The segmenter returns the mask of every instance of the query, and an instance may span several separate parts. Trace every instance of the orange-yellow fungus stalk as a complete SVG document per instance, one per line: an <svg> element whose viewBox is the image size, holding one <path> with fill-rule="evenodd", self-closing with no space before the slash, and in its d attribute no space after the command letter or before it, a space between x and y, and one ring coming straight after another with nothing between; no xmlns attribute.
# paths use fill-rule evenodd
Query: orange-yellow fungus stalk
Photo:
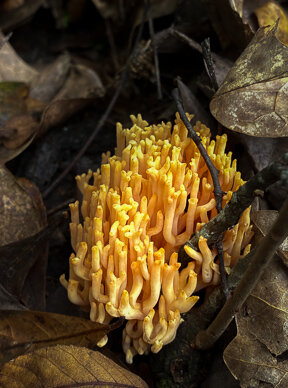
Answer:
<svg viewBox="0 0 288 388"><path fill-rule="evenodd" d="M90 308L91 321L107 323L114 317L124 316L128 321L123 333L123 346L127 362L131 363L134 355L146 353L150 350L155 353L175 338L177 330L182 321L181 314L189 311L198 300L195 291L206 286L219 284L220 276L216 249L211 249L204 238L199 239L199 252L185 245L185 250L192 260L185 269L178 261L178 250L192 235L217 214L211 175L194 142L188 136L187 130L177 114L175 124L165 123L150 126L140 115L131 117L133 124L130 129L123 129L121 124L117 123L117 144L114 157L103 153L103 164L95 173L89 172L76 177L78 187L82 194L81 215L80 221L78 201L71 205L71 241L74 253L70 256L70 275L68 281L61 277L62 284L67 288L69 298L73 303ZM240 173L236 171L236 160L232 161L232 153L225 154L227 135L217 136L216 141L210 139L210 129L198 122L195 127L212 161L220 172L219 179L222 188L226 193L223 199L223 207L230 200L232 193L243 183ZM224 264L228 274L240 257L250 250L249 242L253 234L250 225L249 209L247 209L236 226L225 233L223 241L224 253ZM102 347L108 341L106 336L97 344Z"/></svg>

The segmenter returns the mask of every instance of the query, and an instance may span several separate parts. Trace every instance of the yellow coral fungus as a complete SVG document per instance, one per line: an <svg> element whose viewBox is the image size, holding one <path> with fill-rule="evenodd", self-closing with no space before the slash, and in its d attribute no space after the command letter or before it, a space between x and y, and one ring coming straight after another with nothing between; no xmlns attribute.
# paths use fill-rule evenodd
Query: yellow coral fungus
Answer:
<svg viewBox="0 0 288 388"><path fill-rule="evenodd" d="M191 257L191 262L183 269L178 261L178 250L195 231L217 214L211 175L195 144L187 135L187 130L177 114L173 128L170 122L150 126L140 115L131 117L133 125L130 129L123 129L121 124L117 123L117 146L114 157L103 153L102 169L75 177L83 197L81 207L82 223L79 218L79 202L70 205L72 220L70 224L72 246L74 251L70 258L70 276L67 282L62 275L61 281L68 291L68 297L73 303L90 308L91 321L107 323L114 317L124 316L128 321L123 332L123 346L127 362L132 362L134 355L146 353L150 350L155 353L175 338L177 330L182 320L181 314L189 311L199 299L192 293L203 287L220 282L219 266L216 260L216 249L211 250L204 238L199 239L199 252L185 245L186 253ZM232 161L232 153L225 154L227 135L217 136L216 141L210 139L210 131L205 125L197 123L195 127L211 159L220 172L219 179L222 188L226 193L223 199L223 207L230 199L232 194L243 182L240 174L236 170L236 160ZM248 208L243 214L238 225L225 233L223 242L225 267L228 273L239 257L250 250L249 241L252 235ZM108 341L105 336L97 345L102 346Z"/></svg>

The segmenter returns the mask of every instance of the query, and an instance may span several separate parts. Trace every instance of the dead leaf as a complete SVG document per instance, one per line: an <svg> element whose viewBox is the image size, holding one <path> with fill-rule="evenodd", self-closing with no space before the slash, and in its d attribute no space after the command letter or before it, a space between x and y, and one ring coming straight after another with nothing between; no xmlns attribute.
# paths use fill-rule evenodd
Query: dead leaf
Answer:
<svg viewBox="0 0 288 388"><path fill-rule="evenodd" d="M39 73L38 77L34 78L31 84L31 88L29 96L34 99L47 103L51 101L63 86L70 69L71 63L71 58L69 54L65 53L65 54L59 56L55 61L48 65Z"/></svg>
<svg viewBox="0 0 288 388"><path fill-rule="evenodd" d="M285 12L281 6L273 1L269 1L254 11L257 17L258 21L260 27L264 27L270 25L272 25L279 19L278 27L276 33L276 37L283 43L287 45L288 43L288 18Z"/></svg>
<svg viewBox="0 0 288 388"><path fill-rule="evenodd" d="M0 163L4 163L12 159L20 153L31 143L35 136L39 127L39 123L34 119L28 110L28 108L35 110L35 101L32 105L32 101L27 98L29 90L28 86L21 82L0 82L0 159ZM27 101L29 101L29 105L28 107Z"/></svg>
<svg viewBox="0 0 288 388"><path fill-rule="evenodd" d="M49 388L58 387L82 387L86 386L97 387L105 387L148 388L148 385L138 376L118 365L110 359L99 352L94 351L84 348L73 346L57 346L37 350L32 353L24 356L21 356L5 365L1 372L0 385L4 388L18 388L20 385L24 388L37 388L41 386Z"/></svg>
<svg viewBox="0 0 288 388"><path fill-rule="evenodd" d="M236 62L212 100L210 104L210 108L211 112L218 121L229 129L246 134L254 136L271 137L279 137L288 136L288 110L287 105L288 83L288 48L279 41L275 36L275 26L268 28L262 28L258 30L254 38Z"/></svg>
<svg viewBox="0 0 288 388"><path fill-rule="evenodd" d="M57 100L53 101L47 106L42 115L39 132L38 133L40 137L43 134L49 129L54 126L58 125L62 123L71 116L76 113L95 102L95 99L82 98L78 99Z"/></svg>
<svg viewBox="0 0 288 388"><path fill-rule="evenodd" d="M209 19L213 27L217 34L223 49L233 45L234 50L236 47L242 51L253 36L253 32L249 24L242 20L243 7L242 6L243 0L232 0L228 1L224 0L202 0L205 5Z"/></svg>
<svg viewBox="0 0 288 388"><path fill-rule="evenodd" d="M0 303L1 309L6 310L26 310L25 306L21 304L17 298L8 292L0 283Z"/></svg>
<svg viewBox="0 0 288 388"><path fill-rule="evenodd" d="M287 268L284 266L279 257L275 256L270 266L266 269L257 285L239 312L236 316L237 329L237 336L228 346L224 352L224 360L234 377L240 380L241 387L258 387L265 383L278 388L287 387L288 381L288 361L280 356L288 350L288 339L287 335L288 319L288 277Z"/></svg>
<svg viewBox="0 0 288 388"><path fill-rule="evenodd" d="M1 276L0 285L17 300L21 300L25 305L31 309L44 310L45 305L46 289L47 244L51 235L57 226L65 219L62 213L56 213L49 221L49 226L42 229L39 233L35 234L30 237L16 241L0 247L0 268ZM5 305L1 302L0 306L3 310ZM8 304L10 304L10 298L8 294ZM5 292L2 299L5 300Z"/></svg>
<svg viewBox="0 0 288 388"><path fill-rule="evenodd" d="M58 344L85 346L85 347L94 346L106 335L111 331L121 326L123 322L120 318L114 324L106 325L93 322L87 319L45 312L33 311L0 311L0 363L4 363L11 359L16 357L21 354L33 351L37 349Z"/></svg>
<svg viewBox="0 0 288 388"><path fill-rule="evenodd" d="M256 243L261 238L267 234L276 220L278 216L279 212L275 210L259 210L251 212L251 219L253 223L256 228L255 230L256 234ZM288 238L286 238L277 250L277 253L281 258L286 266L288 266Z"/></svg>
<svg viewBox="0 0 288 388"><path fill-rule="evenodd" d="M9 1L9 6L7 5L8 1L5 1L1 8L0 17L0 26L3 31L7 30L11 30L19 25L25 21L35 13L39 9L42 4L43 6L43 0L18 0L16 1Z"/></svg>
<svg viewBox="0 0 288 388"><path fill-rule="evenodd" d="M105 89L98 74L95 71L84 65L75 63L70 66L69 74L67 78L63 84L61 89L57 94L53 100L58 100L88 98L103 97L105 93Z"/></svg>
<svg viewBox="0 0 288 388"><path fill-rule="evenodd" d="M12 47L8 41L3 46L0 51L0 81L15 81L27 83L31 82L38 73L37 71L27 64L20 58ZM4 39L4 35L0 32L0 40Z"/></svg>
<svg viewBox="0 0 288 388"><path fill-rule="evenodd" d="M31 183L30 188L33 193L34 198L28 193L27 186L23 187L20 183L6 167L0 167L0 246L2 246L17 241L35 234L41 230L46 223L46 219L42 217L45 215L44 205L41 199L41 195L37 188ZM35 191L39 192L37 202L35 200Z"/></svg>
<svg viewBox="0 0 288 388"><path fill-rule="evenodd" d="M19 300L21 299L27 306L40 309L44 309L45 303L45 279L46 275L45 271L47 258L47 239L37 239L37 233L41 231L46 225L46 212L41 195L37 187L31 182L26 179L17 179L4 167L0 167L0 258L1 284L6 290ZM35 266L39 269L35 273ZM27 287L31 289L27 293ZM34 286L37 290L36 294Z"/></svg>
<svg viewBox="0 0 288 388"><path fill-rule="evenodd" d="M288 137L278 138L264 138L260 137L258 138L247 136L240 137L246 147L254 163L255 168L259 171L264 168L273 161L278 159L280 155L282 155L287 151L288 147Z"/></svg>

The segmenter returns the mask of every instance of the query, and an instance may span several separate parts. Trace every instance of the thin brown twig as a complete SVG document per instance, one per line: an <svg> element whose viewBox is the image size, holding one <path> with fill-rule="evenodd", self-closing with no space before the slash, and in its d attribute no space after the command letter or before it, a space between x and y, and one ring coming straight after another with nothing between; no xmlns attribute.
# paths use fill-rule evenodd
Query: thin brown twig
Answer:
<svg viewBox="0 0 288 388"><path fill-rule="evenodd" d="M193 140L197 146L210 172L213 181L217 212L220 213L222 209L222 202L223 192L220 185L218 175L219 177L219 173L214 165L202 143L201 139L194 130L185 113L179 92L177 88L171 92L176 103L177 109L183 122L188 130L190 136ZM219 264L220 268L221 278L221 283L224 294L227 299L230 295L227 277L224 265L223 249L222 242L222 234L220 234L216 243L218 251Z"/></svg>
<svg viewBox="0 0 288 388"><path fill-rule="evenodd" d="M215 67L213 61L210 44L210 38L206 38L201 44L205 67L206 67L206 71L210 79L213 88L215 93L219 88L218 83L216 77L215 71Z"/></svg>
<svg viewBox="0 0 288 388"><path fill-rule="evenodd" d="M213 346L227 328L235 315L235 313L239 310L258 282L265 268L272 259L277 249L288 235L288 195L281 209L278 217L268 234L263 238L257 247L253 258L238 286L229 300L227 300L225 304L217 316L207 329L199 332L196 338L196 346L200 349L207 349Z"/></svg>
<svg viewBox="0 0 288 388"><path fill-rule="evenodd" d="M94 140L105 123L121 93L124 83L128 75L128 71L130 59L131 59L136 51L138 45L140 40L143 33L143 29L149 7L147 2L144 10L141 24L139 28L132 52L129 57L127 61L126 65L122 72L119 83L109 104L105 111L101 117L96 127L90 136L77 154L74 158L66 168L51 184L44 192L41 197L45 198L56 188L66 175L70 172L73 167L78 161L85 153Z"/></svg>
<svg viewBox="0 0 288 388"><path fill-rule="evenodd" d="M149 7L149 10L150 8L148 21L149 25L149 31L151 39L153 49L154 59L155 68L155 72L157 87L157 93L158 99L162 99L162 91L160 73L159 65L158 52L157 45L156 45L154 29L152 16L151 15L151 7ZM150 2L149 0L147 2L150 6Z"/></svg>
<svg viewBox="0 0 288 388"><path fill-rule="evenodd" d="M118 71L119 67L119 64L117 52L115 44L114 37L111 27L110 21L109 19L105 19L106 35L107 33L108 43L109 41L111 55L115 70L116 71Z"/></svg>

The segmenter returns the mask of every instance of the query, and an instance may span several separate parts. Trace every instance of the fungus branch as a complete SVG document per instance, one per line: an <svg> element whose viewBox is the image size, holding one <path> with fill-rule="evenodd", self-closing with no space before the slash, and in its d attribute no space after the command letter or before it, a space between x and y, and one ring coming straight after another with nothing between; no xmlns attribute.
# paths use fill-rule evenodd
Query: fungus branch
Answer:
<svg viewBox="0 0 288 388"><path fill-rule="evenodd" d="M202 143L201 138L197 134L193 128L185 113L178 89L176 87L172 93L174 99L176 103L177 109L183 122L188 130L190 136L193 140L197 146L210 172L213 182L214 188L214 192L216 203L216 207L218 214L222 211L222 202L223 192L220 185L219 180L219 172L214 165L209 156L205 148ZM223 250L222 240L223 238L222 233L218 235L216 243L219 260L219 264L221 277L221 283L224 294L227 299L230 293L229 291L229 287L224 265ZM198 249L198 244L196 250Z"/></svg>
<svg viewBox="0 0 288 388"><path fill-rule="evenodd" d="M224 332L232 320L235 314L241 307L257 283L264 269L269 263L271 261L276 250L288 235L288 197L287 197L281 209L278 217L268 234L264 237L256 248L256 250L252 260L244 275L235 291L229 300L225 304L215 319L205 331L200 331L196 338L196 346L200 349L207 349L213 346L216 341Z"/></svg>

